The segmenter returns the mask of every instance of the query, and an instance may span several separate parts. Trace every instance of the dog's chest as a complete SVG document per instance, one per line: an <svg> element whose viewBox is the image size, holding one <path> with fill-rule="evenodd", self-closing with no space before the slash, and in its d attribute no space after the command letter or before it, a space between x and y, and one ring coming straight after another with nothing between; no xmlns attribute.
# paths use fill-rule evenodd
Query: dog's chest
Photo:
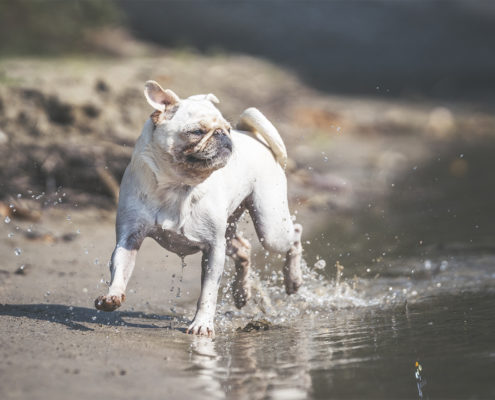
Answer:
<svg viewBox="0 0 495 400"><path fill-rule="evenodd" d="M193 254L200 250L202 250L206 247L203 243L191 240L183 234L174 231L168 230L164 230L158 226L156 228L149 236L156 240L160 245L166 249L182 256Z"/></svg>
<svg viewBox="0 0 495 400"><path fill-rule="evenodd" d="M163 198L164 200L156 215L155 222L156 226L163 232L168 232L168 237L172 240L182 240L197 244L204 241L204 227L201 227L204 223L202 216L208 213L203 204L201 204L202 194L196 190L190 190L186 189L168 192Z"/></svg>

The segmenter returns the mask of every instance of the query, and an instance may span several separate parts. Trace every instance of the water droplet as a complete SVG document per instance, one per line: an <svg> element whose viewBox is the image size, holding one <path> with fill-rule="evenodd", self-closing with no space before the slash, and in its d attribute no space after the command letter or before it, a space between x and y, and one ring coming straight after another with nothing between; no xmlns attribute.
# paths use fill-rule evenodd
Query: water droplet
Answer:
<svg viewBox="0 0 495 400"><path fill-rule="evenodd" d="M96 258L94 261L95 266L96 265L99 264L99 259Z"/></svg>
<svg viewBox="0 0 495 400"><path fill-rule="evenodd" d="M9 216L6 216L4 220L5 223L8 224L12 221L11 220Z"/></svg>
<svg viewBox="0 0 495 400"><path fill-rule="evenodd" d="M326 261L322 259L320 259L314 264L314 268L320 270L324 269L326 266Z"/></svg>
<svg viewBox="0 0 495 400"><path fill-rule="evenodd" d="M8 238L11 238L15 236L16 235L12 232L8 233L7 237L8 235Z"/></svg>
<svg viewBox="0 0 495 400"><path fill-rule="evenodd" d="M17 256L21 255L22 251L20 248L15 248L14 251L15 255Z"/></svg>

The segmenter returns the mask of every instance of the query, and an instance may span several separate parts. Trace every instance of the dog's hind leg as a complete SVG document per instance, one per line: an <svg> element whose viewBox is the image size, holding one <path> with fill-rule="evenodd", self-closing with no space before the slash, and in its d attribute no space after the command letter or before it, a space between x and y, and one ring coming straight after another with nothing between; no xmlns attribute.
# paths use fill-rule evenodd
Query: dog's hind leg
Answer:
<svg viewBox="0 0 495 400"><path fill-rule="evenodd" d="M237 222L246 210L245 204L241 204L229 218L226 233L226 239L227 247L226 254L232 258L235 264L235 274L233 286L233 292L234 302L237 308L242 308L247 302L251 296L251 243L239 232L237 232Z"/></svg>
<svg viewBox="0 0 495 400"><path fill-rule="evenodd" d="M232 238L230 238L227 253L234 261L235 265L235 277L233 287L233 291L234 301L237 308L242 308L251 297L251 280L250 276L251 256L251 245L248 240L243 237L239 232L236 232Z"/></svg>
<svg viewBox="0 0 495 400"><path fill-rule="evenodd" d="M275 180L264 185L257 183L261 186L255 189L248 202L247 205L255 226L257 234L263 246L270 251L286 254L286 260L284 268L284 281L287 294L292 294L296 292L303 282L300 264L302 255L302 247L301 242L302 226L299 224L293 224L288 208L285 184L281 185L279 181ZM268 189L279 186L279 191L273 191ZM266 180L275 179L275 177L268 176ZM282 183L286 179L282 175Z"/></svg>
<svg viewBox="0 0 495 400"><path fill-rule="evenodd" d="M287 253L285 263L283 270L285 287L288 294L292 294L296 292L301 285L303 281L301 267L300 267L302 255L302 247L301 242L302 226L299 224L294 224L294 238L290 249Z"/></svg>
<svg viewBox="0 0 495 400"><path fill-rule="evenodd" d="M107 295L99 296L95 301L95 307L100 310L105 311L113 311L119 307L125 299L125 290L134 268L137 252L143 240L135 237L124 241L119 241L113 252L110 265L111 281Z"/></svg>

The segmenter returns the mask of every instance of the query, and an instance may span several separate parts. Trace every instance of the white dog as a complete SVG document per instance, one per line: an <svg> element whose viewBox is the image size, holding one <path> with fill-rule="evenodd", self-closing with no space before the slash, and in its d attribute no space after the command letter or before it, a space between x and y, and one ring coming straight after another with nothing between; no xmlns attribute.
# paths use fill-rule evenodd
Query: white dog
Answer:
<svg viewBox="0 0 495 400"><path fill-rule="evenodd" d="M250 260L250 243L236 232L236 222L247 208L253 220L258 237L265 248L278 253L287 253L284 269L285 285L288 294L294 293L303 282L300 268L301 252L301 226L293 224L288 208L286 179L284 171L287 158L284 144L275 127L255 108L246 109L237 127L248 132L234 131L214 105L218 100L213 94L192 96L182 100L170 90L163 90L155 81L147 81L144 92L147 101L156 110L145 124L122 180L116 223L117 243L111 259L111 283L107 295L98 297L95 302L96 309L112 311L119 307L125 298L125 290L134 267L137 252L144 238L151 237L164 247L182 257L202 250L201 292L195 316L186 332L195 334L214 336L214 319L219 285L223 271L226 253L235 260L236 276L233 290L236 307L242 307L251 295L249 276ZM256 136L258 141L246 133Z"/></svg>

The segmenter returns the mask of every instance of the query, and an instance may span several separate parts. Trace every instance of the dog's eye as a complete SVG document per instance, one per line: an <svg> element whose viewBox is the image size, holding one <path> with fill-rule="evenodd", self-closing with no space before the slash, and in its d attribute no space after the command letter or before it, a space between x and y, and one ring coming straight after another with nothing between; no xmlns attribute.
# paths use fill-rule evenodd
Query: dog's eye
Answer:
<svg viewBox="0 0 495 400"><path fill-rule="evenodd" d="M188 132L193 135L204 135L204 131L200 129L198 129L196 130Z"/></svg>

